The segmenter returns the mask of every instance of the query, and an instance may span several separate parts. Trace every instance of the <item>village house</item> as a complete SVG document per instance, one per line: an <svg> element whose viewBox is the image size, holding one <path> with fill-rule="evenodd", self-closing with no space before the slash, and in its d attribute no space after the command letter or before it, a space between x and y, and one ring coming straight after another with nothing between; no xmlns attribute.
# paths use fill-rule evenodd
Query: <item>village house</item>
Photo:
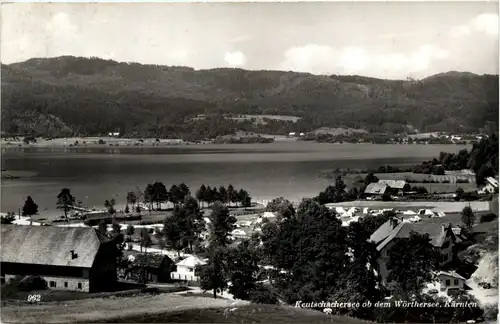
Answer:
<svg viewBox="0 0 500 324"><path fill-rule="evenodd" d="M171 279L177 280L197 282L199 281L199 275L197 272L197 267L200 266L206 265L206 262L194 255L192 255L181 261L176 264L176 270L173 272L171 272Z"/></svg>
<svg viewBox="0 0 500 324"><path fill-rule="evenodd" d="M395 243L397 239L409 238L412 231L422 234L428 234L432 245L440 249L440 253L439 266L445 266L454 260L454 235L451 227L440 226L432 223L420 223L402 222L396 218L392 218L380 226L371 236L369 240L377 245L377 249L380 255L377 261L378 265L377 271L381 279L381 283L390 287L390 283L387 282L389 272L387 268L387 264L389 260L389 251Z"/></svg>
<svg viewBox="0 0 500 324"><path fill-rule="evenodd" d="M144 253L140 254L134 255L133 260L129 268L126 272L125 279L129 279L137 281L145 280L147 282L168 282L171 280L170 273L175 267L174 261L169 256L165 255L149 253Z"/></svg>
<svg viewBox="0 0 500 324"><path fill-rule="evenodd" d="M364 193L365 197L375 198L383 196L389 188L386 184L380 183L369 183L365 189Z"/></svg>
<svg viewBox="0 0 500 324"><path fill-rule="evenodd" d="M390 188L391 194L396 195L403 195L405 191L406 192L411 191L411 187L406 181L402 180L379 180L378 183L380 184L384 184Z"/></svg>
<svg viewBox="0 0 500 324"><path fill-rule="evenodd" d="M438 294L438 296L448 297L460 291L467 289L466 283L466 279L462 276L453 271L440 271L435 274L435 279L432 283L428 283L426 289L423 290L427 293L431 293L433 292Z"/></svg>
<svg viewBox="0 0 500 324"><path fill-rule="evenodd" d="M93 228L78 228L47 226L34 226L2 225L1 230L0 260L1 264L1 272L7 281L17 276L37 276L43 278L47 283L49 289L89 292L108 291L115 289L117 280L116 260L117 254L116 244Z"/></svg>
<svg viewBox="0 0 500 324"><path fill-rule="evenodd" d="M486 180L485 184L481 186L481 187L478 191L479 194L483 194L492 193L498 192L498 182L495 178L491 177L487 177Z"/></svg>

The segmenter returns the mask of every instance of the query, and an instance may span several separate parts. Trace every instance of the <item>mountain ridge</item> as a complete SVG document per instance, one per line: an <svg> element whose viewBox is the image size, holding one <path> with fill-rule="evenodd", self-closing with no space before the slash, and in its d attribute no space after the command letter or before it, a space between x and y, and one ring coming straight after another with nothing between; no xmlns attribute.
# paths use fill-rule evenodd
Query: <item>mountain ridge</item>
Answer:
<svg viewBox="0 0 500 324"><path fill-rule="evenodd" d="M124 135L180 137L206 127L215 128L220 124L220 131L210 131L202 136L225 135L238 129L271 133L283 133L287 131L311 131L320 127L342 127L360 128L378 132L402 132L410 125L424 131L477 131L488 125L495 128L498 118L498 75L479 75L467 72L448 71L419 80L388 80L352 75L315 75L310 73L222 68L196 70L189 67L167 66L117 62L112 60L65 56L54 58L32 59L2 66L2 132L7 133L52 133L51 128L61 127L73 135L94 135L118 128ZM298 123L274 122L258 127L250 123L223 122L219 115L224 114L273 114L302 117ZM60 125L33 126L40 115L51 121L50 115L61 121ZM196 125L186 121L188 117L206 112L214 117L208 121L198 121ZM79 117L71 117L71 112Z"/></svg>

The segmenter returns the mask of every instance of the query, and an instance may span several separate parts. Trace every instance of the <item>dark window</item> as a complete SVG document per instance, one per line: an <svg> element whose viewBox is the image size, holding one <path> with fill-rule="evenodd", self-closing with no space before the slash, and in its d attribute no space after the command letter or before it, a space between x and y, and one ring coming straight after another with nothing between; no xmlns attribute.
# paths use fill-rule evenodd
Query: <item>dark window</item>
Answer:
<svg viewBox="0 0 500 324"><path fill-rule="evenodd" d="M82 289L82 283L78 283L78 289Z"/></svg>
<svg viewBox="0 0 500 324"><path fill-rule="evenodd" d="M64 282L64 287L67 288L68 286L68 282Z"/></svg>
<svg viewBox="0 0 500 324"><path fill-rule="evenodd" d="M458 286L458 281L456 278L454 281L454 285L457 286Z"/></svg>
<svg viewBox="0 0 500 324"><path fill-rule="evenodd" d="M445 242L442 246L442 248L448 248L450 244L450 242L449 241Z"/></svg>
<svg viewBox="0 0 500 324"><path fill-rule="evenodd" d="M450 280L446 280L445 282L445 286L449 286L450 284Z"/></svg>
<svg viewBox="0 0 500 324"><path fill-rule="evenodd" d="M56 282L54 281L50 281L50 287L56 287Z"/></svg>

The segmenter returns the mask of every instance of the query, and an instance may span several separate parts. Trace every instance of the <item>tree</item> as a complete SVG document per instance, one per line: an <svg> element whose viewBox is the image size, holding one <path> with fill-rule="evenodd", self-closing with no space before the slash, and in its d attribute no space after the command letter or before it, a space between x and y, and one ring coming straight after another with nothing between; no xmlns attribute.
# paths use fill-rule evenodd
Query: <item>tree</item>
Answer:
<svg viewBox="0 0 500 324"><path fill-rule="evenodd" d="M130 213L130 209L128 204L127 204L124 211L126 214Z"/></svg>
<svg viewBox="0 0 500 324"><path fill-rule="evenodd" d="M228 194L226 188L224 186L220 186L219 189L219 197L221 202L225 204L229 203L228 202Z"/></svg>
<svg viewBox="0 0 500 324"><path fill-rule="evenodd" d="M186 220L184 216L185 214L183 207L179 206L175 206L171 216L170 217L166 217L164 221L163 234L166 240L166 243L172 247L177 253L180 258L180 252L187 246L187 242L184 236L186 229Z"/></svg>
<svg viewBox="0 0 500 324"><path fill-rule="evenodd" d="M473 212L471 207L469 206L465 206L462 211L461 218L462 221L466 228L470 230L474 224L476 218L474 213Z"/></svg>
<svg viewBox="0 0 500 324"><path fill-rule="evenodd" d="M152 184L148 184L146 187L146 188L143 195L144 203L149 205L149 209L151 210L152 209L152 205L154 201L154 189Z"/></svg>
<svg viewBox="0 0 500 324"><path fill-rule="evenodd" d="M115 199L110 199L112 200L105 200L104 205L105 208L107 208L109 214L114 215L116 211L114 208L114 207L116 203Z"/></svg>
<svg viewBox="0 0 500 324"><path fill-rule="evenodd" d="M280 221L284 219L288 219L294 216L295 214L295 210L292 203L288 200L281 197L279 198L276 198L269 202L266 207L266 211L272 212L276 212L277 214L277 219Z"/></svg>
<svg viewBox="0 0 500 324"><path fill-rule="evenodd" d="M347 200L348 196L347 192L345 190L346 186L341 177L337 176L334 185L329 186L322 192L318 196L313 199L322 205L328 203L333 203L342 202Z"/></svg>
<svg viewBox="0 0 500 324"><path fill-rule="evenodd" d="M239 201L242 207L250 207L251 205L251 198L249 194L246 190L240 189L239 193L238 191Z"/></svg>
<svg viewBox="0 0 500 324"><path fill-rule="evenodd" d="M239 244L237 248L230 251L229 260L229 267L231 286L229 287L229 291L236 299L249 300L250 298L250 293L255 290L258 277L259 268L258 265L259 259L256 252L252 247L249 241L245 240Z"/></svg>
<svg viewBox="0 0 500 324"><path fill-rule="evenodd" d="M36 204L35 203L29 195L23 207L22 211L22 215L31 217L34 215L38 214L38 205Z"/></svg>
<svg viewBox="0 0 500 324"><path fill-rule="evenodd" d="M203 266L199 267L197 271L200 273L200 288L205 291L212 290L214 299L217 298L217 292L222 292L227 286L228 271L227 256L227 250L223 247L214 245L212 242L209 248L209 255L207 264Z"/></svg>
<svg viewBox="0 0 500 324"><path fill-rule="evenodd" d="M200 241L200 234L205 230L206 226L203 213L200 209L197 201L191 196L186 196L183 202L184 216L184 223L185 221L184 231L183 235L191 251L193 251L194 245Z"/></svg>
<svg viewBox="0 0 500 324"><path fill-rule="evenodd" d="M201 185L199 189L196 192L196 198L199 202L203 204L204 200L205 202L206 194L206 189L205 185ZM202 206L203 208L203 205Z"/></svg>
<svg viewBox="0 0 500 324"><path fill-rule="evenodd" d="M179 187L176 185L172 185L169 191L169 198L173 205L176 205L183 201L183 194Z"/></svg>
<svg viewBox="0 0 500 324"><path fill-rule="evenodd" d="M207 186L205 191L205 195L203 200L206 201L209 206L215 201L215 197L213 195L213 191L211 187L209 186Z"/></svg>
<svg viewBox="0 0 500 324"><path fill-rule="evenodd" d="M184 183L181 183L178 188L179 188L181 195L181 201L182 201L188 196L191 194L189 187Z"/></svg>
<svg viewBox="0 0 500 324"><path fill-rule="evenodd" d="M455 192L455 200L459 202L462 197L464 193L464 190L460 187L458 187Z"/></svg>
<svg viewBox="0 0 500 324"><path fill-rule="evenodd" d="M227 189L228 202L231 203L236 203L239 201L239 197L237 192L231 184L230 184Z"/></svg>
<svg viewBox="0 0 500 324"><path fill-rule="evenodd" d="M371 183L377 183L379 180L380 179L371 172L366 176L364 180L365 186L366 186Z"/></svg>
<svg viewBox="0 0 500 324"><path fill-rule="evenodd" d="M105 221L103 220L101 220L98 225L98 231L106 235L107 235L107 225Z"/></svg>
<svg viewBox="0 0 500 324"><path fill-rule="evenodd" d="M167 189L163 183L161 182L155 182L152 186L152 201L156 203L157 207L157 211L161 209L161 204L167 202L169 198L169 193Z"/></svg>
<svg viewBox="0 0 500 324"><path fill-rule="evenodd" d="M230 234L235 228L236 218L229 214L229 209L224 205L219 203L215 203L212 207L212 212L209 218L211 222L209 226L210 230L210 244L214 244L219 247L226 247L230 242L229 238Z"/></svg>
<svg viewBox="0 0 500 324"><path fill-rule="evenodd" d="M127 193L127 197L126 198L127 204L133 205L132 206L132 208L133 210L137 201L137 195L132 191L131 191ZM128 208L128 205L127 206Z"/></svg>
<svg viewBox="0 0 500 324"><path fill-rule="evenodd" d="M152 242L151 237L147 228L142 228L140 232L140 245L141 251L142 253L142 248L144 247L146 248L151 246L152 244Z"/></svg>
<svg viewBox="0 0 500 324"><path fill-rule="evenodd" d="M129 237L130 241L131 239L131 238L135 231L135 229L133 225L130 224L127 226L126 233Z"/></svg>
<svg viewBox="0 0 500 324"><path fill-rule="evenodd" d="M63 209L64 211L64 215L66 220L68 220L67 215L68 211L75 205L75 199L76 198L71 195L70 189L66 188L63 188L57 197L57 208L59 209Z"/></svg>
<svg viewBox="0 0 500 324"><path fill-rule="evenodd" d="M1 224L12 224L15 219L15 217L14 213L9 212L5 215L0 217Z"/></svg>
<svg viewBox="0 0 500 324"><path fill-rule="evenodd" d="M409 238L401 238L395 239L395 244L388 250L389 259L387 264L387 268L389 272L388 281L395 281L400 292L409 296L413 294L419 295L424 284L429 283L432 279L432 271L436 269L437 262L439 259L439 253L434 246L430 243L430 239L428 234L420 234L412 231Z"/></svg>
<svg viewBox="0 0 500 324"><path fill-rule="evenodd" d="M119 223L115 221L113 221L112 226L112 235L115 237L119 236L120 234L121 236L121 227Z"/></svg>

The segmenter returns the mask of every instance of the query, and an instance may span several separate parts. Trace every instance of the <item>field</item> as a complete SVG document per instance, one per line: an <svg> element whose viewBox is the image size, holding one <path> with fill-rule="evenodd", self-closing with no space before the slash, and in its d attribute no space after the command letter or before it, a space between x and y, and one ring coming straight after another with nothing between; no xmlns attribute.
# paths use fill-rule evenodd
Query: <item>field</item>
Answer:
<svg viewBox="0 0 500 324"><path fill-rule="evenodd" d="M22 306L2 306L1 323L15 322L15 323L82 322L99 322L108 321L114 319L133 317L145 317L172 311L182 311L188 309L225 307L234 307L247 304L247 302L236 302L219 298L218 299L199 297L187 297L175 294L146 295L118 298L97 298L63 302L64 308L59 302L39 303L41 304Z"/></svg>
<svg viewBox="0 0 500 324"><path fill-rule="evenodd" d="M135 323L329 323L333 324L340 323L351 324L368 323L365 321L347 317L328 315L322 313L318 311L289 307L266 305L250 305L237 308L232 313L222 308L197 309L191 310L170 312L146 316L128 317L119 319L120 322Z"/></svg>

